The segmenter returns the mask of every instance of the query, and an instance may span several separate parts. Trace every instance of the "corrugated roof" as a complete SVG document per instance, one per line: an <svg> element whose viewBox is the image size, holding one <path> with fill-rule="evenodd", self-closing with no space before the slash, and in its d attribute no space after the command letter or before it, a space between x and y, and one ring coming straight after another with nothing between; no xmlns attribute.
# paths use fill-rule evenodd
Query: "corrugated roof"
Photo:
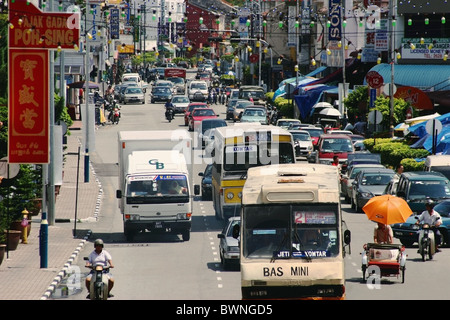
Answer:
<svg viewBox="0 0 450 320"><path fill-rule="evenodd" d="M450 65L404 65L396 64L394 67L394 84L396 85L417 87L422 90L429 91L450 90ZM370 69L370 71L377 71L383 78L385 83L391 83L391 64L379 64ZM364 78L364 84L367 84L366 80Z"/></svg>

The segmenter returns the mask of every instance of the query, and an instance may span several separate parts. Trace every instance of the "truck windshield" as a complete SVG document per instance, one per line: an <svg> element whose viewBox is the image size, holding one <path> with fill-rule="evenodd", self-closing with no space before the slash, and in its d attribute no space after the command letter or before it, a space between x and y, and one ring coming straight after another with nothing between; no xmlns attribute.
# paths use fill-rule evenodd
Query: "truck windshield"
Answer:
<svg viewBox="0 0 450 320"><path fill-rule="evenodd" d="M291 258L312 259L334 257L339 254L338 229L338 204L310 204L306 205L264 205L246 206L243 210L243 236L242 240L244 257L251 259L276 259Z"/></svg>
<svg viewBox="0 0 450 320"><path fill-rule="evenodd" d="M156 175L154 176L137 176L128 178L126 189L126 198L127 204L145 204L160 203L183 202L189 202L189 191L186 176L182 175Z"/></svg>

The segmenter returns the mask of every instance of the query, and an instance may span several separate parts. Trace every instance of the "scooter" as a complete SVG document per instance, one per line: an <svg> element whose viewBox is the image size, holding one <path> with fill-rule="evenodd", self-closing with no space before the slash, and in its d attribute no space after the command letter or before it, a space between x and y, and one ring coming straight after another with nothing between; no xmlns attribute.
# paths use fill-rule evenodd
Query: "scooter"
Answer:
<svg viewBox="0 0 450 320"><path fill-rule="evenodd" d="M108 284L109 280L107 276L110 267L106 267L102 265L98 264L97 265L85 266L93 270L94 270L90 283L90 300L108 300ZM84 260L88 261L88 257L84 257Z"/></svg>
<svg viewBox="0 0 450 320"><path fill-rule="evenodd" d="M432 260L433 257L436 252L436 250L435 235L433 230L435 227L428 224L422 224L420 227L418 240L419 246L418 252L421 256L422 257L422 261L426 261L426 259Z"/></svg>
<svg viewBox="0 0 450 320"><path fill-rule="evenodd" d="M108 120L112 122L114 124L118 124L121 116L119 109L120 108L114 107L110 107L109 111L110 111L109 115L108 116Z"/></svg>
<svg viewBox="0 0 450 320"><path fill-rule="evenodd" d="M165 115L167 120L170 122L174 119L174 112L173 108L170 108L166 109Z"/></svg>

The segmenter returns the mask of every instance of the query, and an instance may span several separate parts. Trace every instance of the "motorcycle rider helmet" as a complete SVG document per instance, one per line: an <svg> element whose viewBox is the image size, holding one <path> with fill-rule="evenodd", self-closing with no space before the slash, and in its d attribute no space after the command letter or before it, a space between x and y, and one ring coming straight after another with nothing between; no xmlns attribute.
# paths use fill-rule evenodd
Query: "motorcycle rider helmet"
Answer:
<svg viewBox="0 0 450 320"><path fill-rule="evenodd" d="M104 243L102 239L97 239L96 241L95 239L94 246L94 247L99 246L103 247L104 245Z"/></svg>
<svg viewBox="0 0 450 320"><path fill-rule="evenodd" d="M427 207L434 208L435 204L435 203L432 199L428 199L425 205Z"/></svg>

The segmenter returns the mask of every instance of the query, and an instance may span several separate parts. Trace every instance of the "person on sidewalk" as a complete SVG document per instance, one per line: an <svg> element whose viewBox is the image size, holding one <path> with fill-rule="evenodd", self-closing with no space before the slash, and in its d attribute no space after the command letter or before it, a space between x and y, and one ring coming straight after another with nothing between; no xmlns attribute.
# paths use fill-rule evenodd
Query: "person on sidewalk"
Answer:
<svg viewBox="0 0 450 320"><path fill-rule="evenodd" d="M101 264L106 267L108 264L110 268L114 268L112 261L111 255L105 250L103 250L104 244L103 239L97 239L94 243L94 249L89 256L87 261L86 266L92 266L97 264ZM110 293L114 285L114 279L111 273L107 274L109 280L108 283L108 297L112 297L114 296ZM93 272L92 270L88 276L87 275L86 282L86 286L88 293L86 298L90 298L90 283L92 276Z"/></svg>

